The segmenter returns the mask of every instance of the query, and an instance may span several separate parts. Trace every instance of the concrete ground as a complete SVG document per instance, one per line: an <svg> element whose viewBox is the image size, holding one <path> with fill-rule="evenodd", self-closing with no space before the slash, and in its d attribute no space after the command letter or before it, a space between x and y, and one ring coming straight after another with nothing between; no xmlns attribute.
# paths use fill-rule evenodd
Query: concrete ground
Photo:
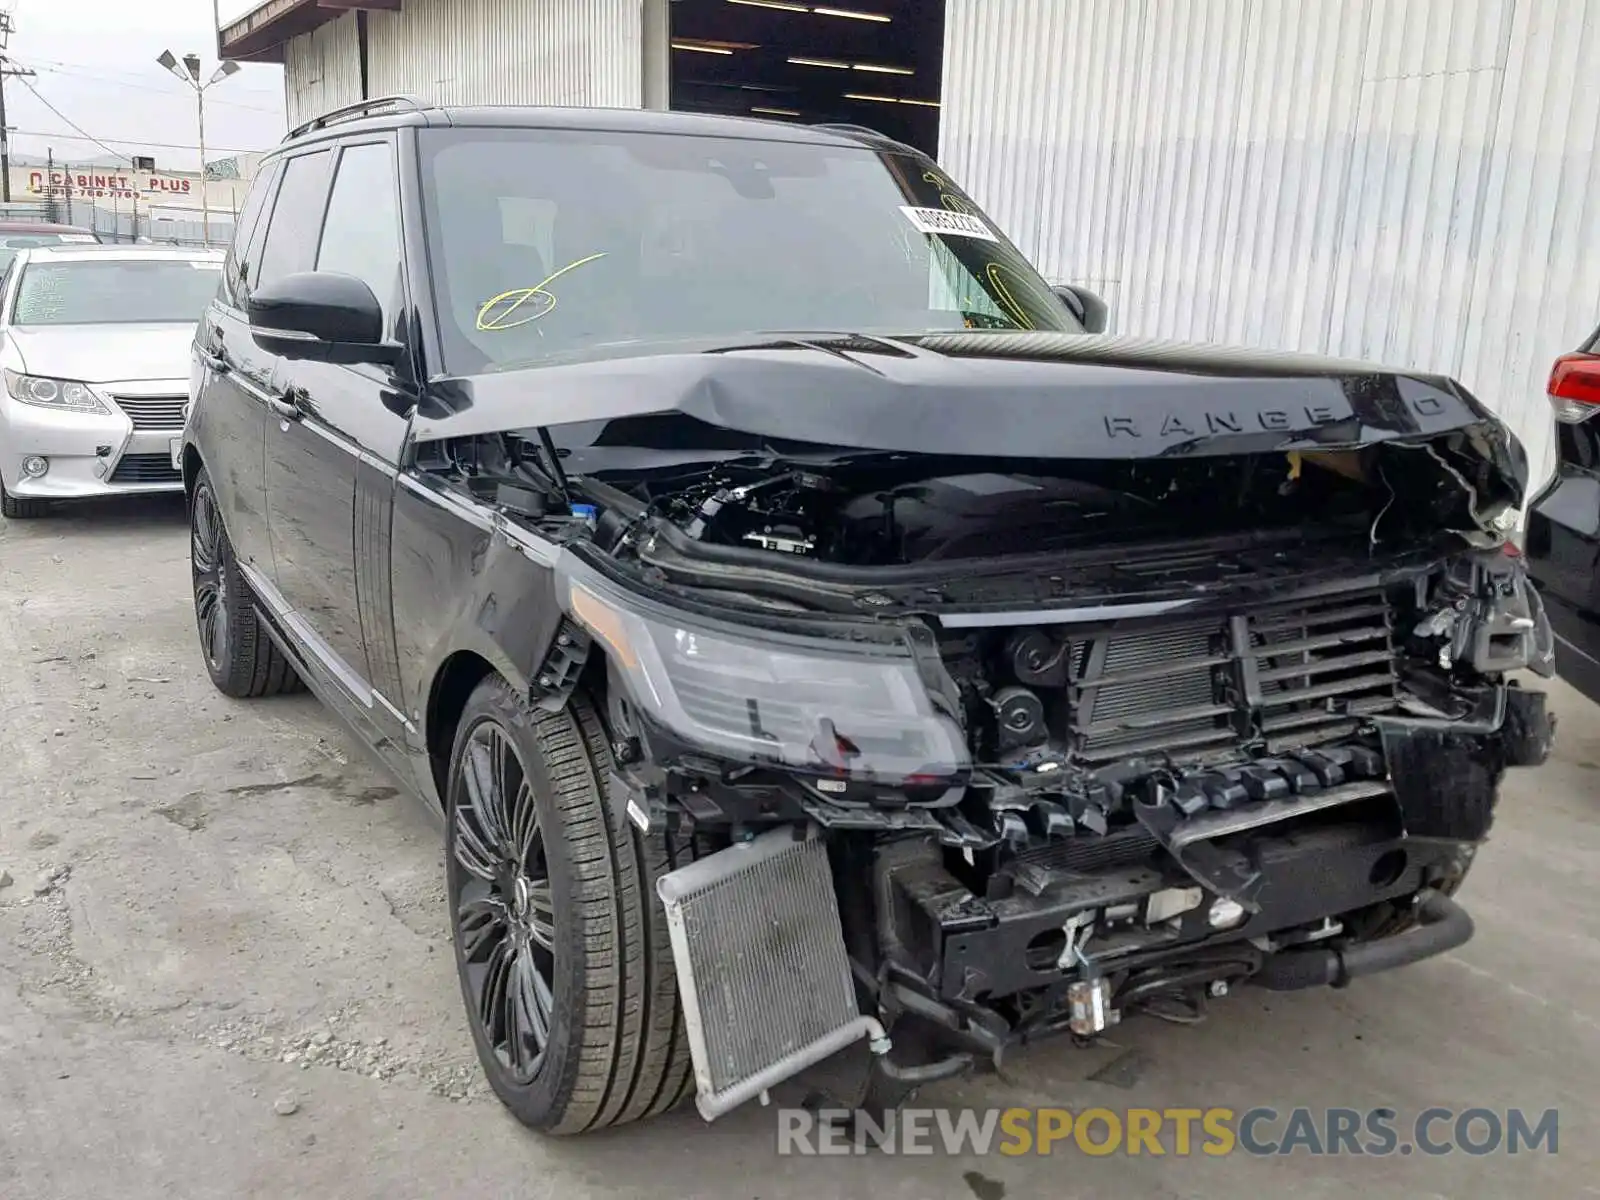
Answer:
<svg viewBox="0 0 1600 1200"><path fill-rule="evenodd" d="M1545 768L1512 776L1495 833L1462 894L1480 929L1463 951L1335 992L1234 995L1197 1028L1130 1020L1103 1051L1052 1043L1013 1058L1004 1073L932 1090L926 1104L1196 1107L1390 1106L1409 1116L1428 1106L1561 1109L1559 1154L1382 1158L1090 1157L1069 1148L1050 1158L778 1158L773 1114L752 1106L706 1127L690 1109L652 1124L580 1140L541 1140L512 1122L480 1084L460 1008L444 913L439 831L310 699L233 703L214 693L199 663L188 590L185 523L178 503L102 507L0 526L0 865L15 881L0 891L0 1198L29 1200L249 1197L707 1197L1134 1197L1342 1196L1354 1185L1368 1197L1600 1196L1593 1128L1600 1029L1594 997L1600 974L1600 724L1595 709L1558 684L1559 751Z"/></svg>

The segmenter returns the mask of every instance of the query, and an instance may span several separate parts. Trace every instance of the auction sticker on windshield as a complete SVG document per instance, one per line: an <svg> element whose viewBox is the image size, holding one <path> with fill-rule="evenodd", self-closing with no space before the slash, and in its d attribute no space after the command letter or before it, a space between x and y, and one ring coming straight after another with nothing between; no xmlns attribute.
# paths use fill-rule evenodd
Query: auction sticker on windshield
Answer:
<svg viewBox="0 0 1600 1200"><path fill-rule="evenodd" d="M918 230L926 234L970 237L993 241L998 240L993 230L980 218L970 214L937 208L923 208L903 206L901 210Z"/></svg>

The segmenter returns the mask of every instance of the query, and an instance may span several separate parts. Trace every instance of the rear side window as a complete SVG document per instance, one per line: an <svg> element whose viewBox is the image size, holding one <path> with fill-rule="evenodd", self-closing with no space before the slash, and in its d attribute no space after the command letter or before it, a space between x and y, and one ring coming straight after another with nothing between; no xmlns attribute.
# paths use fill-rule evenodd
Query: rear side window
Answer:
<svg viewBox="0 0 1600 1200"><path fill-rule="evenodd" d="M308 271L313 268L327 192L332 153L325 150L289 159L284 165L282 181L269 219L266 237L252 288L271 282L293 273Z"/></svg>
<svg viewBox="0 0 1600 1200"><path fill-rule="evenodd" d="M344 273L360 279L370 287L383 308L386 329L390 328L400 305L401 263L397 173L392 145L387 141L346 146L339 160L323 226L316 270Z"/></svg>
<svg viewBox="0 0 1600 1200"><path fill-rule="evenodd" d="M279 172L278 164L273 164L258 175L251 187L236 224L234 240L226 258L219 294L223 301L233 307L239 306L248 290L250 266L262 243L258 228L262 223L262 216L277 181Z"/></svg>

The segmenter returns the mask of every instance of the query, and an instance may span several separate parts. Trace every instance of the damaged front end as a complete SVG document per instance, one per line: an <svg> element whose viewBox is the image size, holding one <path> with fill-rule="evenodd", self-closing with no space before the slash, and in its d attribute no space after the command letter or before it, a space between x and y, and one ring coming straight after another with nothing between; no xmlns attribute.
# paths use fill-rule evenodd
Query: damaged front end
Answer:
<svg viewBox="0 0 1600 1200"><path fill-rule="evenodd" d="M454 469L545 486L546 499L507 505L510 519L562 541L557 570L568 641L592 652L616 750L612 796L641 831L690 831L703 856L661 878L704 1114L711 1118L802 1071L831 1073L834 1094L866 1095L838 1082L841 1049L866 1041L874 1065L855 1082L890 1096L1052 1031L1092 1038L1133 1010L1192 1020L1210 999L1247 980L1278 989L1334 984L1451 949L1472 933L1453 896L1490 827L1503 771L1544 761L1553 735L1542 692L1518 686L1517 672L1553 673L1551 629L1509 536L1525 482L1510 434L1455 390L1343 378L1344 408L1317 400L1280 424L1268 400L1188 411L1166 444L1128 449L1118 436L1169 427L1132 402L1099 419L1101 442L1066 436L1052 447L1023 419L984 456L931 446L916 428L842 446L779 414L779 431L752 436L729 394L713 396L720 424L684 403L647 421L597 423L580 434L551 427L524 451L478 445ZM1240 386L1262 382L1235 362L1227 366ZM1337 376L1282 368L1301 384ZM1161 363L1193 380L1203 363ZM971 425L956 441L1002 438Z"/></svg>

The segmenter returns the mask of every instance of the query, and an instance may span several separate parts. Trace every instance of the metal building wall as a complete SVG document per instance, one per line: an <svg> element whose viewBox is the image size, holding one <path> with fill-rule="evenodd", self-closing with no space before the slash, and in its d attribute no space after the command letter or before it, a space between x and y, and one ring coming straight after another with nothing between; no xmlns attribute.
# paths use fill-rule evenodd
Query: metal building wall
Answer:
<svg viewBox="0 0 1600 1200"><path fill-rule="evenodd" d="M286 46L284 68L287 123L291 128L328 110L361 99L361 89L355 13L347 13L305 35L292 39Z"/></svg>
<svg viewBox="0 0 1600 1200"><path fill-rule="evenodd" d="M1600 322L1600 0L948 0L941 159L1050 277L1096 287L1112 302L1114 328L1122 332L1325 351L1451 373L1509 420L1527 445L1536 476L1549 469L1550 423L1543 393L1550 361Z"/></svg>
<svg viewBox="0 0 1600 1200"><path fill-rule="evenodd" d="M373 95L408 93L442 104L487 103L567 105L637 108L641 106L643 49L640 0L406 0L401 11L369 13L369 89Z"/></svg>

